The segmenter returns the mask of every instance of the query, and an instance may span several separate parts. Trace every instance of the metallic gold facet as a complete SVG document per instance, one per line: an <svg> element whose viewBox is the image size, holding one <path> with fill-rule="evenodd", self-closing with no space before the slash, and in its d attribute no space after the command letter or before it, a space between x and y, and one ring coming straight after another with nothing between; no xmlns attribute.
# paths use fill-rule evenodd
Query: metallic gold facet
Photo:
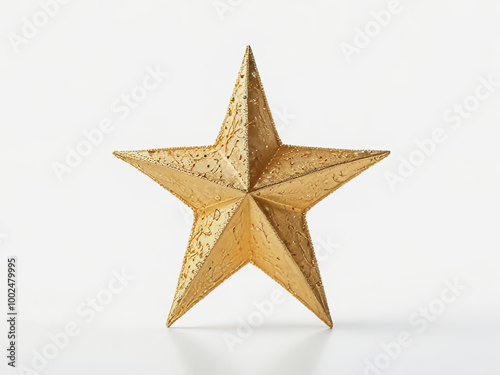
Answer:
<svg viewBox="0 0 500 375"><path fill-rule="evenodd" d="M172 306L167 322L168 327L232 274L248 263L252 263L266 273L291 293L331 328L332 321L305 217L310 208L339 187L388 155L389 151L360 151L318 148L283 145L276 130L251 50L248 46L221 130L214 145L203 147L178 148L115 152L116 156L129 163L150 177L194 210L194 222Z"/></svg>

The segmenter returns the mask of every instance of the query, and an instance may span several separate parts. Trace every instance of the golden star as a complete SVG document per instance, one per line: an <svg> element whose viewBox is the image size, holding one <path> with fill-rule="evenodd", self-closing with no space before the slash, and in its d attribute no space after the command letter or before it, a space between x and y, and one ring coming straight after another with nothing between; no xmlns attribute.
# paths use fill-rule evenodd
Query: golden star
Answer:
<svg viewBox="0 0 500 375"><path fill-rule="evenodd" d="M345 183L388 155L389 151L360 151L293 146L283 144L278 136L251 50L248 45L223 124L215 144L211 146L115 152L116 156L129 163L150 177L185 203L194 211L194 222L172 307L167 320L168 327L226 279L248 263L254 264L291 293L331 328L332 321L305 217L310 208Z"/></svg>

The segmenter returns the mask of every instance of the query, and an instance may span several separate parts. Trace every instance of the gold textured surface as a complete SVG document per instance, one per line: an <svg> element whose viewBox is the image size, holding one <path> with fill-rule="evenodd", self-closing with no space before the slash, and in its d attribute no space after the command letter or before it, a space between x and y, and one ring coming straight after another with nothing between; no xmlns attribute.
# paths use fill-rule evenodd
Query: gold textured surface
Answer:
<svg viewBox="0 0 500 375"><path fill-rule="evenodd" d="M285 288L331 328L332 321L305 217L308 210L339 187L388 155L389 151L360 151L304 147L285 145L279 139L263 89L251 49L247 47L245 55L222 127L214 145L203 147L177 148L114 152L116 156L129 163L153 179L180 199L194 211L194 222L167 325L171 325L216 287L246 264L251 263L258 267Z"/></svg>

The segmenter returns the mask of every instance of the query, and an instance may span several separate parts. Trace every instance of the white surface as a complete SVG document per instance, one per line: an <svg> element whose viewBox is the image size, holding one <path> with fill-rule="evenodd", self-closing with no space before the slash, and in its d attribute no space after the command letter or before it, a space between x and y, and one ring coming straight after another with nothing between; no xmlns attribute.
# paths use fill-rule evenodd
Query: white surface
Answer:
<svg viewBox="0 0 500 375"><path fill-rule="evenodd" d="M442 119L445 112L474 93L480 77L500 79L500 5L495 0L402 1L402 11L349 63L339 45L352 42L357 28L365 28L373 10L387 9L388 1L227 1L231 8L220 18L211 1L71 1L16 52L9 42L8 33L20 33L24 17L31 18L41 8L37 1L8 0L0 4L0 124L0 209L1 259L0 280L5 280L6 258L11 255L18 256L19 320L18 365L32 367L33 351L42 351L50 343L49 334L62 331L68 322L75 322L81 331L39 374L364 374L367 360L373 361L383 353L381 345L395 340L400 332L407 331L413 341L389 365L383 374L496 374L500 329L500 296L498 215L499 201L498 151L500 87L456 129ZM272 110L290 117L274 116L284 143L323 147L392 150L392 155L334 193L308 213L308 222L317 250L321 253L320 268L335 325L332 331L289 295L231 352L224 338L237 332L239 321L258 311L254 305L281 288L259 270L247 266L209 295L168 330L165 326L190 228L189 216L174 197L130 166L112 156L111 151L211 144L219 131L246 45L251 44ZM84 139L82 131L96 128L102 118L111 118L116 128L60 182L52 169L52 162L64 162L68 146L73 148ZM416 149L415 140L427 139L438 126L448 137L406 180L391 191L385 175L397 172L400 161ZM123 120L109 108L114 101L140 84L149 67L158 65L170 75ZM135 278L88 324L76 308L106 288L114 270L125 270ZM467 288L422 332L408 318L440 297L446 281L456 280ZM6 343L6 324L1 316L0 342ZM6 285L0 285L0 302L6 306ZM17 374L1 360L1 374Z"/></svg>

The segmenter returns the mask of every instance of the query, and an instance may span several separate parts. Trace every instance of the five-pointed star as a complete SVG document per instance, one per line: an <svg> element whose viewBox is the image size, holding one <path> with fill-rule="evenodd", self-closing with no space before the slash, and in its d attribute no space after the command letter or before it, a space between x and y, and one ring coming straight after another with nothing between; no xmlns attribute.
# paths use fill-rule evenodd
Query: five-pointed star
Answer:
<svg viewBox="0 0 500 375"><path fill-rule="evenodd" d="M307 210L342 185L388 155L388 151L358 151L292 146L283 144L278 136L262 86L251 49L247 47L223 125L214 145L205 147L176 148L115 152L116 156L131 164L179 198L194 211L194 223L173 303L167 322L168 327L226 279L248 263L254 264L285 288L331 328L332 321L305 217Z"/></svg>

